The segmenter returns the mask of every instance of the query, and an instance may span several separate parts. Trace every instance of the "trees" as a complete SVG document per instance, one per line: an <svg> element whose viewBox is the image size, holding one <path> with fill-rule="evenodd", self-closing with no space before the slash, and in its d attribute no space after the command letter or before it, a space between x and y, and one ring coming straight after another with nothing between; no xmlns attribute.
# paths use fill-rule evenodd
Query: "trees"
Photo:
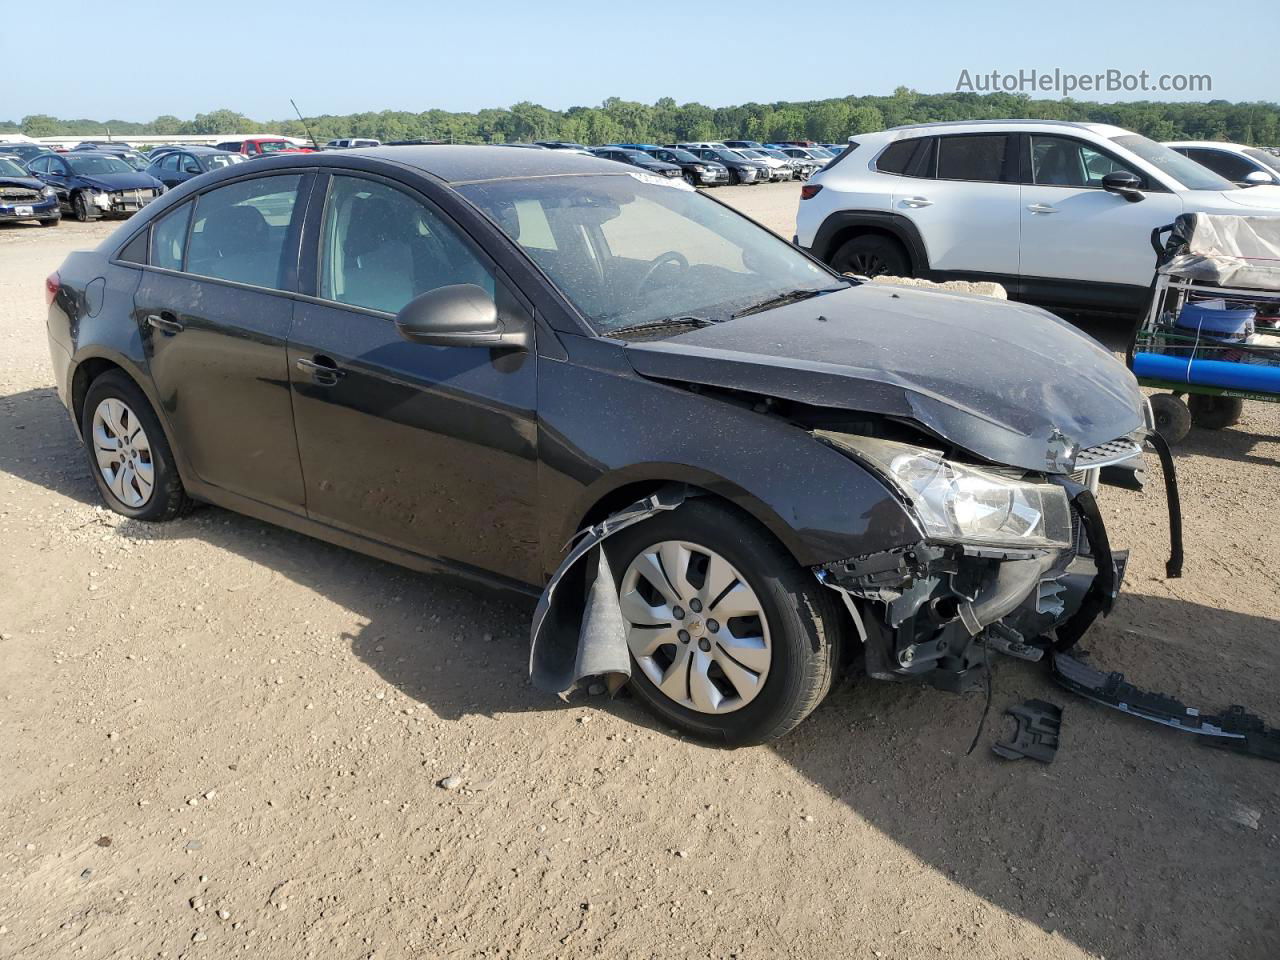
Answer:
<svg viewBox="0 0 1280 960"><path fill-rule="evenodd" d="M367 136L385 140L424 138L455 142L524 141L536 139L565 139L587 143L700 141L722 139L843 141L849 136L907 123L1024 117L1113 123L1155 139L1222 139L1271 146L1280 145L1280 106L1274 103L1184 102L1097 103L1070 99L1034 100L1022 94L957 92L927 95L901 86L890 96L851 96L806 102L751 103L713 108L696 102L679 105L669 96L652 105L610 97L598 106L576 106L559 112L528 101L472 113L456 113L435 109L419 113L387 111L307 118L312 133L321 141L338 137ZM109 121L112 134L248 133L263 130L301 136L305 133L296 119L275 120L260 124L230 109L219 109L184 122L168 114L146 124ZM39 113L1 126L35 137L99 135L106 125L92 120L64 120Z"/></svg>

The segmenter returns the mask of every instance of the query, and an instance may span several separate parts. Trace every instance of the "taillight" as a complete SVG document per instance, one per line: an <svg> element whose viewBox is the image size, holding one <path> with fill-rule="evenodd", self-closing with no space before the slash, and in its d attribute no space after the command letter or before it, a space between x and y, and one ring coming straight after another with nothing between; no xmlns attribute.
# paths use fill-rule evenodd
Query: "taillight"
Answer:
<svg viewBox="0 0 1280 960"><path fill-rule="evenodd" d="M801 199L804 200L810 199L817 195L824 187L820 184L804 184L801 189Z"/></svg>
<svg viewBox="0 0 1280 960"><path fill-rule="evenodd" d="M47 305L52 305L58 294L60 287L60 276L56 271L48 276L45 281L45 295Z"/></svg>

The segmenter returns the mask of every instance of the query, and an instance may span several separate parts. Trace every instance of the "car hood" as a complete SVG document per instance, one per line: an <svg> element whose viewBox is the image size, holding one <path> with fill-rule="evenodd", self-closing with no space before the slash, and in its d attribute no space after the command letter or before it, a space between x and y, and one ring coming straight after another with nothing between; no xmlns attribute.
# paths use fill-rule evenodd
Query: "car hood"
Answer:
<svg viewBox="0 0 1280 960"><path fill-rule="evenodd" d="M986 460L1030 470L1071 473L1077 451L1129 435L1143 426L1142 398L1133 374L1101 344L1039 308L987 298L875 284L862 285L704 328L666 340L628 343L625 351L636 373L649 378L744 391L821 407L879 414L913 422L927 431Z"/></svg>
<svg viewBox="0 0 1280 960"><path fill-rule="evenodd" d="M45 183L37 178L31 177L16 177L0 176L0 186L18 187L28 189L41 190L45 187Z"/></svg>
<svg viewBox="0 0 1280 960"><path fill-rule="evenodd" d="M159 181L144 172L131 172L129 173L103 174L88 176L77 175L77 179L85 185L97 189L111 191L130 189L157 189L160 185Z"/></svg>
<svg viewBox="0 0 1280 960"><path fill-rule="evenodd" d="M1250 212L1261 211L1280 215L1280 186L1263 185L1230 191L1223 191L1217 195L1233 206L1247 208ZM1229 206L1223 208L1223 212L1244 212L1231 210Z"/></svg>

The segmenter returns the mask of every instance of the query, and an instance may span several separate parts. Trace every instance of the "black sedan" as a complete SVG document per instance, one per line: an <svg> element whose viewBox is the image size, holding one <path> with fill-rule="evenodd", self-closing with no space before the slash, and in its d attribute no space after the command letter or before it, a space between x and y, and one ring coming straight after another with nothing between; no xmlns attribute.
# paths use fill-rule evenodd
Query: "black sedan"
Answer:
<svg viewBox="0 0 1280 960"><path fill-rule="evenodd" d="M176 187L195 176L248 160L244 155L202 146L192 146L167 151L153 159L146 172L169 188Z"/></svg>
<svg viewBox="0 0 1280 960"><path fill-rule="evenodd" d="M658 160L652 156L639 150L609 146L592 148L590 152L595 156L604 159L628 164L660 177L671 178L679 178L684 175L680 166Z"/></svg>
<svg viewBox="0 0 1280 960"><path fill-rule="evenodd" d="M30 174L17 158L0 154L0 222L36 220L43 226L56 226L60 221L61 215L57 196L54 190Z"/></svg>
<svg viewBox="0 0 1280 960"><path fill-rule="evenodd" d="M542 598L534 617L531 671L540 688L564 692L592 674L624 683L667 722L696 735L740 744L780 736L811 713L855 654L875 679L915 678L954 691L982 683L989 655L1077 637L1111 601L1123 575L1091 493L1103 464L1139 461L1148 423L1135 378L1105 349L1047 313L1026 305L860 282L839 275L733 210L684 184L567 152L444 145L285 155L213 171L170 192L94 250L72 253L48 282L50 351L56 378L102 498L115 512L143 521L169 521L204 500L424 571L439 571Z"/></svg>
<svg viewBox="0 0 1280 960"><path fill-rule="evenodd" d="M46 146L35 144L0 144L0 154L17 157L25 165L39 156L55 153Z"/></svg>
<svg viewBox="0 0 1280 960"><path fill-rule="evenodd" d="M33 174L54 189L63 208L74 214L77 220L84 222L106 215L126 216L138 211L164 192L164 185L148 174L134 170L123 159L108 153L85 151L74 151L67 154L50 154L37 157L27 165Z"/></svg>

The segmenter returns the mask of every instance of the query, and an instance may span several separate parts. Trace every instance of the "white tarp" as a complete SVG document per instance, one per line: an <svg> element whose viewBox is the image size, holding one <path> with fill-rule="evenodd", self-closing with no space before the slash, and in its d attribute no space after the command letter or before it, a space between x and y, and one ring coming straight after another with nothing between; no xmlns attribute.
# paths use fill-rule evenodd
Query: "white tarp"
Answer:
<svg viewBox="0 0 1280 960"><path fill-rule="evenodd" d="M1161 274L1228 287L1268 290L1280 290L1280 217L1254 217L1229 215L1195 214L1188 218L1194 223L1185 252L1177 255L1158 269Z"/></svg>

